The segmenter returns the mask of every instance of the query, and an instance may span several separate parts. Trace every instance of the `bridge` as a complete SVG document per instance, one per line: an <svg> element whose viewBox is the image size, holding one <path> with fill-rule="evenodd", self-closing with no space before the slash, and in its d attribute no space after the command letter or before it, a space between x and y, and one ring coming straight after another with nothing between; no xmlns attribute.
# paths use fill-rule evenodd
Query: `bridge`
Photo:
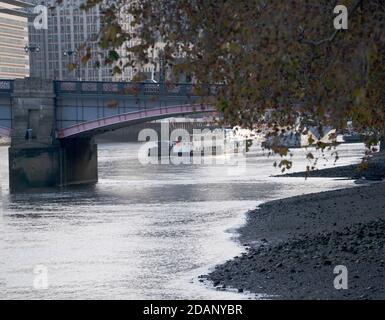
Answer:
<svg viewBox="0 0 385 320"><path fill-rule="evenodd" d="M143 122L175 116L215 111L213 107L203 103L203 96L213 95L219 89L214 85L201 86L197 89L191 84L106 82L56 81L35 78L26 78L13 80L0 80L0 136L10 137L9 160L10 191L15 192L29 188L63 186L78 184L96 183L98 179L97 164L97 148L94 137L99 134Z"/></svg>

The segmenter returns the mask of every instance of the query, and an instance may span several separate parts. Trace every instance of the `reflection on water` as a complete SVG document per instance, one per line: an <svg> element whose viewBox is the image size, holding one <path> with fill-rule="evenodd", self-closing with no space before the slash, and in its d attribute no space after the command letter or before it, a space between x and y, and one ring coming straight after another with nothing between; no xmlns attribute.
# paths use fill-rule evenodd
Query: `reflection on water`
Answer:
<svg viewBox="0 0 385 320"><path fill-rule="evenodd" d="M223 299L231 298L236 299L248 298L240 294L209 289L198 281L197 276L215 265L240 253L242 249L231 237L235 234L225 231L244 223L245 212L263 201L294 195L344 187L353 185L352 181L324 179L282 178L270 178L270 174L278 174L272 166L273 160L255 152L247 158L247 171L236 176L227 174L226 166L152 165L142 166L137 159L138 144L105 144L99 146L99 171L100 181L95 187L71 188L61 191L50 190L9 196L7 172L7 147L0 147L1 208L0 287L0 298L21 299ZM37 290L33 288L34 275L33 270L36 265L45 265L48 269L48 290ZM339 165L355 162L362 153L362 145L351 145L352 149L348 153L346 145L341 147ZM298 150L294 153L296 169L304 169L304 151Z"/></svg>

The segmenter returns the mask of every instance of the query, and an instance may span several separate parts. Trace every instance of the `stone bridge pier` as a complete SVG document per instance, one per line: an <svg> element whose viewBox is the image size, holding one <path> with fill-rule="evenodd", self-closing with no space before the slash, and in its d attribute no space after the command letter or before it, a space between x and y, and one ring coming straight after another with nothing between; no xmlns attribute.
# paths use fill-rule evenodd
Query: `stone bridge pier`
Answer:
<svg viewBox="0 0 385 320"><path fill-rule="evenodd" d="M11 145L9 149L9 168L10 192L19 192L31 188L60 187L78 184L87 184L96 183L98 179L97 160L97 147L92 138L57 139L56 125L55 92L53 81L34 78L15 80L11 99L13 128L11 134Z"/></svg>

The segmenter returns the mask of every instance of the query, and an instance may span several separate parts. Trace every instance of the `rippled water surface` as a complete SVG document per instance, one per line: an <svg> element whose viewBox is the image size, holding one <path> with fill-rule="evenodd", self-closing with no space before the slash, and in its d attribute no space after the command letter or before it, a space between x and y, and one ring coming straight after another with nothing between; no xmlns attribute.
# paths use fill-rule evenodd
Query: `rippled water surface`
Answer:
<svg viewBox="0 0 385 320"><path fill-rule="evenodd" d="M99 183L93 187L62 190L49 190L33 193L10 195L8 190L7 147L0 147L1 210L0 241L0 298L23 299L228 299L240 299L248 297L237 293L216 291L200 283L196 277L219 263L240 253L242 249L233 238L232 229L244 223L245 212L264 201L300 194L353 186L353 182L344 180L289 178L273 178L269 175L280 173L272 167L273 160L256 151L248 155L246 171L234 171L230 165L141 165L137 158L139 145L134 143L121 144L99 144ZM352 145L340 147L340 165L357 161L363 150L362 145ZM36 265L44 265L48 271L48 289L38 290L33 287L35 276L33 272ZM299 170L305 168L304 151L298 150L294 152L295 168ZM330 166L333 160L320 164Z"/></svg>

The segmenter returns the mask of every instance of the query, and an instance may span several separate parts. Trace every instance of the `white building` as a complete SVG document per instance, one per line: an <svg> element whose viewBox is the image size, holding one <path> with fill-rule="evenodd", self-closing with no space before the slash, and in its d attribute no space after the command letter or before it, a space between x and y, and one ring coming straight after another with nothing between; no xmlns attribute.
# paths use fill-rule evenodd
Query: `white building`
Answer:
<svg viewBox="0 0 385 320"><path fill-rule="evenodd" d="M120 80L122 79L129 80L132 76L132 70L127 68L122 75L116 76L112 75L112 67L101 65L98 69L95 65L95 60L103 60L107 52L99 49L97 42L93 39L98 33L100 29L100 10L98 5L90 10L86 11L79 9L84 0L64 0L59 4L53 0L28 0L36 5L41 4L47 6L48 10L48 30L36 30L33 25L31 17L30 26L30 47L40 49L30 52L31 66L31 76L60 80L106 81ZM80 59L84 52L77 52L85 41L91 49L92 57L87 64L80 63ZM76 64L76 68L71 71L67 66ZM127 19L126 25L128 25L128 18L124 18Z"/></svg>
<svg viewBox="0 0 385 320"><path fill-rule="evenodd" d="M112 75L113 66L100 65L100 67L95 67L95 60L103 61L108 52L100 49L95 39L101 28L101 11L98 5L87 11L81 10L80 7L84 0L64 0L59 4L54 0L26 0L36 5L40 4L48 7L48 29L35 29L33 25L33 19L31 15L29 26L29 38L31 69L31 76L59 80L106 81L129 81L137 74L141 74L142 79L152 79L158 81L165 78L166 69L161 58L155 58L153 63L149 63L140 67L126 67L121 75ZM85 65L80 62L80 57L85 54L77 52L85 41L91 49L92 57ZM120 14L120 24L123 29L132 33L131 18L123 9ZM135 42L131 40L126 42L118 52L122 58L122 65L125 65L127 53L125 48L133 46ZM158 49L152 54L157 55L163 44L159 42ZM77 66L71 72L68 65Z"/></svg>
<svg viewBox="0 0 385 320"><path fill-rule="evenodd" d="M30 33L29 45L33 48L38 48L38 50L30 50L31 70L31 76L59 80L110 80L110 70L106 68L96 69L91 62L84 65L78 63L81 53L76 52L83 42L92 37L97 31L100 25L99 12L98 7L87 13L79 9L81 1L77 0L64 0L59 4L52 0L29 0L36 4L42 4L48 8L48 30L36 29L32 22L34 17L31 17L29 29ZM75 63L78 65L72 72L69 68L69 65ZM96 43L90 43L91 48L96 52Z"/></svg>

